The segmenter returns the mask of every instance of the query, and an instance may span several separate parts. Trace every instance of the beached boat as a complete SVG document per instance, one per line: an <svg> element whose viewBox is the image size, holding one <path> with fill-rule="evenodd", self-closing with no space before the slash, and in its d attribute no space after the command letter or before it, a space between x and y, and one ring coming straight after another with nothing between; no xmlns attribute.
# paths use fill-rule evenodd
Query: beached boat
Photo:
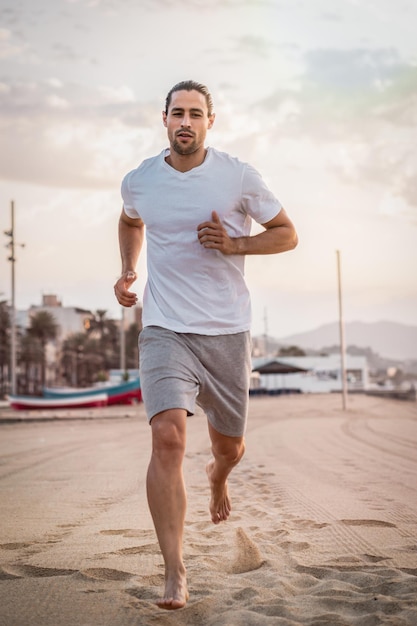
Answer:
<svg viewBox="0 0 417 626"><path fill-rule="evenodd" d="M365 391L366 395L379 397L382 398L386 398L402 400L415 402L417 396L416 389L413 384L410 388L406 389L400 389L378 388L368 389Z"/></svg>
<svg viewBox="0 0 417 626"><path fill-rule="evenodd" d="M108 394L103 392L80 396L73 396L69 398L58 398L60 397L51 398L32 396L9 396L9 403L12 408L20 410L65 409L103 407L108 405Z"/></svg>
<svg viewBox="0 0 417 626"><path fill-rule="evenodd" d="M78 388L62 387L60 388L44 387L43 394L45 398L53 398L70 399L76 397L94 396L105 392L108 396L107 405L120 404L130 404L141 399L141 395L140 382L139 377L131 380L118 383L106 383L96 386L85 388Z"/></svg>

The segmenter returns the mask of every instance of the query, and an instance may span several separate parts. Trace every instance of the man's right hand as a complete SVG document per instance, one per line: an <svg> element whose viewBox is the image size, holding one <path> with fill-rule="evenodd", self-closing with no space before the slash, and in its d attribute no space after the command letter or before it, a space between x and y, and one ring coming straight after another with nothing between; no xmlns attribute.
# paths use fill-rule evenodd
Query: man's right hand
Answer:
<svg viewBox="0 0 417 626"><path fill-rule="evenodd" d="M121 276L117 281L114 286L114 291L117 299L120 304L125 307L131 307L135 305L138 301L137 294L130 291L129 292L129 288L137 278L136 272L129 270L121 275Z"/></svg>

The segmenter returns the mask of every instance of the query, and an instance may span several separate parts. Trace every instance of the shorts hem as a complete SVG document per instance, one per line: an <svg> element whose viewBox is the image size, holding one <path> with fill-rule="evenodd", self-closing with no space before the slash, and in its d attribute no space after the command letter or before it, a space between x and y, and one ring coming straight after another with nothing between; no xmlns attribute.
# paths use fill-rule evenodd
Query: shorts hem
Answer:
<svg viewBox="0 0 417 626"><path fill-rule="evenodd" d="M231 432L227 432L223 429L219 428L217 424L214 423L212 419L208 416L207 417L207 418L210 424L215 431L224 436L231 437L242 437L245 435L246 429L246 423L245 426L242 432L238 434L232 434Z"/></svg>
<svg viewBox="0 0 417 626"><path fill-rule="evenodd" d="M191 408L183 406L176 404L169 403L168 405L162 405L162 406L152 410L151 412L146 411L147 415L148 423L150 424L153 418L160 413L165 411L172 410L176 409L185 410L187 414L187 418L194 415L194 410ZM145 411L146 409L146 401L145 403Z"/></svg>

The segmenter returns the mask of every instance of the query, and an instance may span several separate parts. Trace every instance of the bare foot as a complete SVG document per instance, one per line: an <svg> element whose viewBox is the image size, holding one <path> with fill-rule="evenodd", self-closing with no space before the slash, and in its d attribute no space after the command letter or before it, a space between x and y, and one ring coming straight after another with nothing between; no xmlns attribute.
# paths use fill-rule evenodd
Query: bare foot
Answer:
<svg viewBox="0 0 417 626"><path fill-rule="evenodd" d="M186 578L185 573L173 576L167 575L166 578L164 596L156 602L159 607L168 610L174 610L183 608L188 600L189 596L187 588Z"/></svg>
<svg viewBox="0 0 417 626"><path fill-rule="evenodd" d="M214 524L217 524L228 519L231 511L231 504L228 493L227 481L221 482L215 481L213 476L214 472L214 459L207 464L206 469L211 490L210 511L212 520Z"/></svg>

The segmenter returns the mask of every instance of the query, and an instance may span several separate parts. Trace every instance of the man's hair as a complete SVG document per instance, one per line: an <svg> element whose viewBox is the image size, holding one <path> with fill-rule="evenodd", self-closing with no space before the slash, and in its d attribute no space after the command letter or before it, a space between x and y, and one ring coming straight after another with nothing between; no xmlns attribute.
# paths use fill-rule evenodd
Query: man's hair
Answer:
<svg viewBox="0 0 417 626"><path fill-rule="evenodd" d="M173 86L167 95L165 103L165 113L168 114L168 110L170 105L173 93L179 91L183 90L190 91L195 90L202 94L205 97L208 109L208 116L211 116L213 113L213 102L212 97L207 87L202 84L192 80L188 80L186 81L182 81Z"/></svg>

